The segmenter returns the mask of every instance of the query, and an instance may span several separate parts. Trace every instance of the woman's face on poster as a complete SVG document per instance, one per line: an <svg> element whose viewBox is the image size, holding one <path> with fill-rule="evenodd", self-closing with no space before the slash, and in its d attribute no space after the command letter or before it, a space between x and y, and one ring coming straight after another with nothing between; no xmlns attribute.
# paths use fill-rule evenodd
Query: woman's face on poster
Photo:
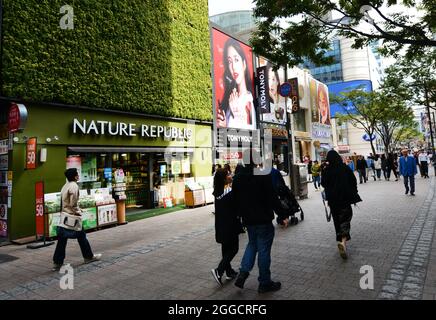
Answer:
<svg viewBox="0 0 436 320"><path fill-rule="evenodd" d="M231 73L233 80L239 85L241 84L244 79L245 76L246 64L245 62L233 46L228 47L227 58L230 73Z"/></svg>
<svg viewBox="0 0 436 320"><path fill-rule="evenodd" d="M276 77L275 73L272 68L269 68L268 73L268 77L269 93L271 97L276 97L277 93L277 89L279 82L277 78Z"/></svg>
<svg viewBox="0 0 436 320"><path fill-rule="evenodd" d="M320 113L323 120L324 118L326 122L328 115L327 97L324 91L325 90L321 90L319 94L319 103Z"/></svg>

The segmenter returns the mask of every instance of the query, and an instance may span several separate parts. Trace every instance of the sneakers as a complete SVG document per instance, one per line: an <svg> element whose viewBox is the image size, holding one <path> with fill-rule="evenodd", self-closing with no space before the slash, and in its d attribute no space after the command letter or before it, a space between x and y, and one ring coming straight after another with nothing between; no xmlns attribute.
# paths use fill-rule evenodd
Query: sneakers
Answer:
<svg viewBox="0 0 436 320"><path fill-rule="evenodd" d="M405 194L406 196L409 192L409 190L406 189Z"/></svg>
<svg viewBox="0 0 436 320"><path fill-rule="evenodd" d="M242 289L243 289L245 282L249 275L249 273L247 272L241 271L238 276L234 284L238 287Z"/></svg>
<svg viewBox="0 0 436 320"><path fill-rule="evenodd" d="M347 259L348 256L347 255L346 249L345 245L341 242L339 242L338 245L338 247L341 258L345 259L343 260Z"/></svg>
<svg viewBox="0 0 436 320"><path fill-rule="evenodd" d="M409 193L412 195L410 196L415 196L415 193L413 192Z"/></svg>
<svg viewBox="0 0 436 320"><path fill-rule="evenodd" d="M258 289L258 293L262 293L271 292L277 291L281 289L281 284L282 283L278 282L271 281L269 284L265 285L259 285Z"/></svg>
<svg viewBox="0 0 436 320"><path fill-rule="evenodd" d="M92 258L88 259L85 258L84 261L84 263L91 263L97 261L101 259L102 254L94 254Z"/></svg>
<svg viewBox="0 0 436 320"><path fill-rule="evenodd" d="M215 280L218 284L218 285L222 286L222 276L219 274L218 269L212 269L211 272Z"/></svg>
<svg viewBox="0 0 436 320"><path fill-rule="evenodd" d="M52 270L52 271L57 272L55 271L60 271L61 267L62 269L63 264L59 264L53 263Z"/></svg>
<svg viewBox="0 0 436 320"><path fill-rule="evenodd" d="M232 280L236 278L238 274L239 273L234 270L231 270L231 272L226 272L226 280Z"/></svg>

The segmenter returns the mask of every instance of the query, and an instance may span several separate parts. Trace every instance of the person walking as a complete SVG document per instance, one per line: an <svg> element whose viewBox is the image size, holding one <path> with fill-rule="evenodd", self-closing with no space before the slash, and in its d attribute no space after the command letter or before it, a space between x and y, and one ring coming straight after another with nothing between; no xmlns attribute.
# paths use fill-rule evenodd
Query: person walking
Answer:
<svg viewBox="0 0 436 320"><path fill-rule="evenodd" d="M397 166L397 161L395 160L395 156L391 153L388 154L387 165L387 173L388 181L390 180L391 172L391 171L394 173L395 177L395 181L398 181Z"/></svg>
<svg viewBox="0 0 436 320"><path fill-rule="evenodd" d="M312 171L313 161L311 160L310 159L307 166L308 172L308 180L309 182L312 181Z"/></svg>
<svg viewBox="0 0 436 320"><path fill-rule="evenodd" d="M244 232L242 226L240 217L238 216L234 206L232 191L229 184L229 178L230 174L226 168L216 170L214 178L214 189L213 194L215 198L214 204L215 208L215 234L216 242L221 244L222 258L217 268L212 269L211 272L216 282L221 286L224 273L226 273L226 280L231 280L235 279L238 273L231 267L231 262L238 252L239 250L239 234Z"/></svg>
<svg viewBox="0 0 436 320"><path fill-rule="evenodd" d="M350 168L354 175L355 168L354 161L352 159L348 158L347 159L347 163L346 163L349 168Z"/></svg>
<svg viewBox="0 0 436 320"><path fill-rule="evenodd" d="M388 174L387 176L388 166L387 159L384 153L383 155L382 153L381 158L381 164L383 175L385 180L388 180Z"/></svg>
<svg viewBox="0 0 436 320"><path fill-rule="evenodd" d="M371 175L374 179L375 182L376 180L376 176L374 164L374 159L372 153L368 156L366 161L367 163L367 180L369 180L370 174L371 171Z"/></svg>
<svg viewBox="0 0 436 320"><path fill-rule="evenodd" d="M362 179L366 184L367 180L366 170L368 166L366 161L364 160L363 156L360 155L357 161L356 166L358 172L360 184L362 184Z"/></svg>
<svg viewBox="0 0 436 320"><path fill-rule="evenodd" d="M58 226L57 231L58 240L53 257L53 271L59 271L64 263L66 252L66 248L68 239L77 239L85 263L93 262L101 259L102 254L94 254L88 241L84 230L77 231ZM79 175L76 168L70 168L65 171L64 174L68 182L61 188L61 211L71 215L75 215L80 217L82 212L78 205L79 195L79 187L77 183L79 180Z"/></svg>
<svg viewBox="0 0 436 320"><path fill-rule="evenodd" d="M400 174L404 179L404 183L406 191L405 194L407 195L409 192L409 183L410 185L410 193L413 197L415 194L415 176L417 173L416 162L414 157L409 155L407 149L402 150L403 157L400 158Z"/></svg>
<svg viewBox="0 0 436 320"><path fill-rule="evenodd" d="M321 167L318 162L319 161L315 160L312 166L312 172L313 182L316 190L318 190L319 189L321 185L320 184L321 179L320 175L321 171Z"/></svg>
<svg viewBox="0 0 436 320"><path fill-rule="evenodd" d="M428 173L428 167L429 159L427 154L422 150L418 157L418 159L420 166L421 172L421 176L424 178L429 178Z"/></svg>
<svg viewBox="0 0 436 320"><path fill-rule="evenodd" d="M335 150L330 150L327 155L327 159L328 165L322 173L321 185L324 187L326 199L330 208L333 219L335 229L338 248L340 255L343 259L347 259L348 256L346 246L346 242L351 239L350 232L353 213L351 205L362 201L358 193L356 177L343 162L339 154Z"/></svg>
<svg viewBox="0 0 436 320"><path fill-rule="evenodd" d="M262 293L279 290L281 287L281 283L272 280L270 271L271 259L271 252L274 236L274 227L272 223L275 212L282 216L286 216L286 212L283 212L277 195L272 187L273 184L271 174L258 174L260 169L256 168L252 159L259 159L253 155L256 151L247 149L244 153L244 165L234 177L232 190L237 210L242 218L243 225L246 227L249 239L240 266L240 272L234 285L242 289L249 274L254 266L257 254L259 273L258 282L259 280L258 292Z"/></svg>
<svg viewBox="0 0 436 320"><path fill-rule="evenodd" d="M382 163L382 162L379 156L377 154L374 159L374 168L376 172L378 180L380 181L381 179Z"/></svg>

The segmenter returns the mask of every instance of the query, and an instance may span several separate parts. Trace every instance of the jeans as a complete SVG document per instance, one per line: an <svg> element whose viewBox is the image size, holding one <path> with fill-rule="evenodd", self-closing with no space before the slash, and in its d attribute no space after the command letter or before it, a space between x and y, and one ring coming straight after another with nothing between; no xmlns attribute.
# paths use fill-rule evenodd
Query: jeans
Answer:
<svg viewBox="0 0 436 320"><path fill-rule="evenodd" d="M91 249L90 245L87 239L85 231L76 231L63 228L58 226L57 229L58 240L56 248L54 254L53 258L53 262L60 265L63 264L65 257L65 253L68 239L77 239L82 253L82 256L86 259L90 259L93 257L93 253Z"/></svg>
<svg viewBox="0 0 436 320"><path fill-rule="evenodd" d="M237 236L233 241L222 243L222 259L219 264L218 269L218 273L221 275L225 272L229 275L233 270L231 266L231 262L238 252L239 248L239 240Z"/></svg>
<svg viewBox="0 0 436 320"><path fill-rule="evenodd" d="M247 226L247 229L249 240L243 257L241 263L240 272L250 272L254 266L257 253L258 255L258 261L259 275L258 280L260 285L267 285L271 283L271 274L270 270L271 258L271 249L275 233L273 224L271 222L270 224L262 225Z"/></svg>
<svg viewBox="0 0 436 320"><path fill-rule="evenodd" d="M416 192L415 191L415 178L412 174L412 176L404 176L404 184L406 189L406 193L408 193L409 191L409 183L408 183L410 180L410 192L412 193Z"/></svg>
<svg viewBox="0 0 436 320"><path fill-rule="evenodd" d="M377 177L380 181L381 178L381 173L382 169L376 169Z"/></svg>
<svg viewBox="0 0 436 320"><path fill-rule="evenodd" d="M316 189L320 188L321 184L320 186L321 177L319 176L313 176L313 182Z"/></svg>

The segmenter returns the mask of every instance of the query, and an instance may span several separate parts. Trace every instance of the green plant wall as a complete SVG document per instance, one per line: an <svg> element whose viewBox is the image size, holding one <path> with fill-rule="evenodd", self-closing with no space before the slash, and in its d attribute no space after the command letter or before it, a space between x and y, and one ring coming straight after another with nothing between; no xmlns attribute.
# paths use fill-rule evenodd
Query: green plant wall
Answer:
<svg viewBox="0 0 436 320"><path fill-rule="evenodd" d="M207 0L44 0L3 0L4 10L3 22L2 95L38 102L54 102L108 109L115 109L191 119L208 120L212 119L211 100L210 53ZM61 13L60 8L67 3L74 8L74 30L64 30L60 28Z"/></svg>

